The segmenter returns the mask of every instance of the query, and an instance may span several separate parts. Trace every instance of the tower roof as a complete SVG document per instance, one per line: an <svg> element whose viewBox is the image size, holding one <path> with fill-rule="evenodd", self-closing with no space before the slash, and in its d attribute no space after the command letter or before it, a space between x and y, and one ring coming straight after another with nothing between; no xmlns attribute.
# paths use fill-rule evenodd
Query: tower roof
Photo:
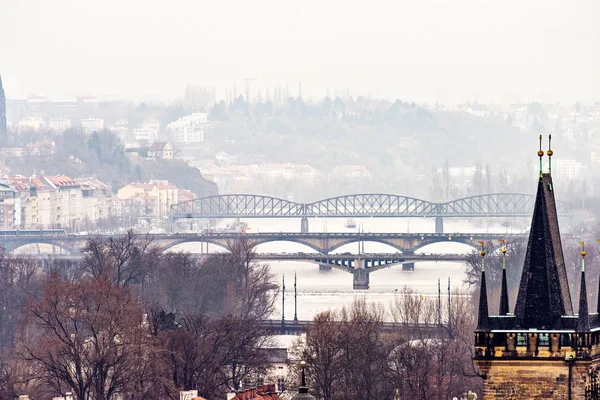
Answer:
<svg viewBox="0 0 600 400"><path fill-rule="evenodd" d="M573 311L562 249L552 181L549 173L540 174L528 244L515 310L516 321L518 326L525 328L549 329L556 328L560 325L561 316L573 315Z"/></svg>

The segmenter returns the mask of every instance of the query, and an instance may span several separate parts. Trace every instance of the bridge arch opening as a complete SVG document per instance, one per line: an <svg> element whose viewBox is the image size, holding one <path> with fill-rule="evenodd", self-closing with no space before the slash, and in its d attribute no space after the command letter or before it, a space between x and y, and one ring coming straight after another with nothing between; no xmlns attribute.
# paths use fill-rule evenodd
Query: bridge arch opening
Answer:
<svg viewBox="0 0 600 400"><path fill-rule="evenodd" d="M6 253L17 255L68 255L78 252L74 249L55 243L47 242L39 241L41 242L36 242L18 245L16 247L12 247L6 246L5 249Z"/></svg>
<svg viewBox="0 0 600 400"><path fill-rule="evenodd" d="M289 254L296 253L320 253L320 249L317 247L307 243L303 243L298 241L276 240L266 240L264 241L260 241L255 247L255 251L258 253L279 253L283 254L285 253Z"/></svg>
<svg viewBox="0 0 600 400"><path fill-rule="evenodd" d="M401 249L383 241L364 241L364 253L403 253L402 249ZM359 250L359 240L353 240L332 248L329 254L339 254L346 253L357 254ZM362 244L361 247L362 250Z"/></svg>
<svg viewBox="0 0 600 400"><path fill-rule="evenodd" d="M436 254L468 254L477 248L471 244L459 242L459 241L450 240L443 242L429 243L415 249L415 254L429 254L427 253Z"/></svg>
<svg viewBox="0 0 600 400"><path fill-rule="evenodd" d="M194 254L211 253L215 253L229 251L226 245L219 243L214 243L209 241L201 240L188 240L184 240L170 244L162 248L163 253L174 252L188 252Z"/></svg>

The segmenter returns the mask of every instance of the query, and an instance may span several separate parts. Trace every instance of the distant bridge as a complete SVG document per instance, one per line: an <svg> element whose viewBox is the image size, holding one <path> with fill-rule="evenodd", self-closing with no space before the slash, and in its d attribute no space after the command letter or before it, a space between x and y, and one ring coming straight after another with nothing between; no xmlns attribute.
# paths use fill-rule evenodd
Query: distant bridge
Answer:
<svg viewBox="0 0 600 400"><path fill-rule="evenodd" d="M186 218L275 218L298 217L465 217L531 217L535 196L526 194L510 193L496 193L466 197L443 203L437 203L415 198L390 194L359 194L335 197L311 203L298 203L279 198L249 194L216 195L188 201L176 204L171 207L171 217L175 219ZM570 203L558 202L558 210L561 215L570 212Z"/></svg>
<svg viewBox="0 0 600 400"><path fill-rule="evenodd" d="M434 337L450 337L450 332L448 327L442 324L414 324L404 323L384 322L380 324L383 332L398 333L409 336L418 334L420 338L422 336L431 338ZM269 319L261 322L262 328L274 335L282 334L289 335L299 335L303 333L309 334L314 325L314 321L298 320L281 320Z"/></svg>
<svg viewBox="0 0 600 400"><path fill-rule="evenodd" d="M164 252L177 245L196 242L207 243L228 249L228 244L242 236L257 245L270 242L282 241L291 242L305 245L318 253L327 254L345 245L365 241L386 244L406 255L410 254L427 245L442 242L453 242L462 243L476 248L479 241L496 241L500 239L515 238L526 238L524 234L462 233L444 234L434 233L309 233L266 232L241 234L234 232L218 232L193 234L186 233L166 234L149 234L145 236ZM54 231L50 234L40 231L33 234L14 231L13 235L0 236L0 241L6 252L11 252L23 246L31 244L45 244L53 246L60 253L77 254L94 235L73 235L61 234ZM118 239L119 235L109 236Z"/></svg>
<svg viewBox="0 0 600 400"><path fill-rule="evenodd" d="M343 217L347 218L370 217L436 217L436 233L443 233L443 217L477 218L482 217L531 217L535 198L534 195L514 193L495 193L467 197L440 203L394 194L356 194L330 198L311 203L298 203L279 198L249 194L216 195L188 201L171 206L170 217L172 221L183 219L214 218L302 218L301 231L304 233L308 232L308 217ZM557 205L559 214L564 215L571 212L571 204L559 201Z"/></svg>

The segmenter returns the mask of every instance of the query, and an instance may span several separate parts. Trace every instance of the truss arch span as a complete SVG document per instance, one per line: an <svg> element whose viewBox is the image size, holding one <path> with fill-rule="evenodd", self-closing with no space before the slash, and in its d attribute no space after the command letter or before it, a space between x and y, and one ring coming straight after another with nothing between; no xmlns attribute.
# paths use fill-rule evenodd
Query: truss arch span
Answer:
<svg viewBox="0 0 600 400"><path fill-rule="evenodd" d="M438 204L424 200L400 195L386 194L354 194L349 195L334 197L306 204L306 216L323 217L390 217L413 216L426 216L435 214Z"/></svg>
<svg viewBox="0 0 600 400"><path fill-rule="evenodd" d="M259 195L239 194L231 194L227 195L218 195L206 197L175 204L171 208L171 214L172 218L215 218L258 217L300 217L304 215L304 205L302 204L279 198Z"/></svg>

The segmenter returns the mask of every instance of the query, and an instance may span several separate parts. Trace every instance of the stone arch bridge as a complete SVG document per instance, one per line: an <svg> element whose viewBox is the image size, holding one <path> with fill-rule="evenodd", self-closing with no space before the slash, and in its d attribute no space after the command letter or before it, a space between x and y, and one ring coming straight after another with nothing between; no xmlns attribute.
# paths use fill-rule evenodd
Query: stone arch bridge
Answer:
<svg viewBox="0 0 600 400"><path fill-rule="evenodd" d="M376 242L388 245L401 253L410 254L427 245L443 242L453 242L465 244L477 248L479 241L496 241L500 239L517 238L526 238L526 235L518 234L468 233L441 234L437 233L306 233L264 232L266 233L208 233L190 234L186 233L166 234L151 234L143 236L149 239L164 252L178 245L186 243L207 243L227 249L231 242L242 237L258 245L270 242L291 242L305 245L316 252L323 254L328 254L344 245L362 242ZM62 254L79 254L88 240L95 237L87 235L45 234L41 231L37 235L16 233L9 236L0 236L0 241L6 252L12 252L21 247L33 244L44 244L52 247L54 252Z"/></svg>

